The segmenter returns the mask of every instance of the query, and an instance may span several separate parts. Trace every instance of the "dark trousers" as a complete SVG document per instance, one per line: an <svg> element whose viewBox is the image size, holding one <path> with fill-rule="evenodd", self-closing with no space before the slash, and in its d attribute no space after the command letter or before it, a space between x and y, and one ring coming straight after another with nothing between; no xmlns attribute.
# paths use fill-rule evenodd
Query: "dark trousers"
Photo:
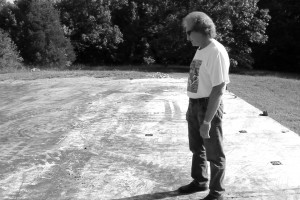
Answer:
<svg viewBox="0 0 300 200"><path fill-rule="evenodd" d="M208 169L207 160L210 164L210 171L211 173L209 186L210 192L213 195L218 196L224 193L225 190L223 182L225 174L225 170L226 160L223 148L222 118L223 116L223 104L222 101L211 123L210 135L210 139L203 139L200 135L199 129L204 119L208 103L208 98L203 98L199 99L189 99L189 105L188 110L186 114L186 118L188 123L189 145L190 150L193 154L192 160L191 175L193 179L197 181L201 185L208 185Z"/></svg>

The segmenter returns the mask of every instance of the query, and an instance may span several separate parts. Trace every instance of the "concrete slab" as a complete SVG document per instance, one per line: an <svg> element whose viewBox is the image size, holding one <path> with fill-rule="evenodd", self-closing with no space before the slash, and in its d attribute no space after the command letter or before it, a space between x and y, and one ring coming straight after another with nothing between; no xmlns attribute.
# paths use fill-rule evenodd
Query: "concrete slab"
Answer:
<svg viewBox="0 0 300 200"><path fill-rule="evenodd" d="M26 120L18 123L35 123L36 119L41 124L52 127L45 135L40 131L34 132L41 134L37 136L25 131L18 132L19 136L5 137L17 129L14 116L0 123L0 130L5 130L0 135L0 199L59 200L106 200L110 199L119 200L173 199L199 199L207 193L199 193L181 196L175 191L178 187L191 181L190 175L191 155L188 148L187 127L185 117L188 101L186 94L186 79L115 80L87 78L77 79L55 79L47 82L40 80L29 82L33 92L25 101L31 98L41 98L41 93L48 96L42 100L41 105L51 104L51 97L55 103L66 101L62 106L51 110L47 121L45 116L32 111L33 117L27 116ZM226 198L231 199L247 199L300 200L300 137L290 130L268 117L258 115L262 112L231 93L227 92L224 97L225 110L224 121L225 148L227 159L227 170L225 182L227 187ZM66 126L63 131L51 132L61 121ZM5 109L12 111L15 103L4 102ZM64 107L69 114L65 116L63 111L58 115L51 114ZM21 109L34 110L37 104L32 103ZM19 86L26 82L8 83ZM67 93L69 98L62 98Z"/></svg>

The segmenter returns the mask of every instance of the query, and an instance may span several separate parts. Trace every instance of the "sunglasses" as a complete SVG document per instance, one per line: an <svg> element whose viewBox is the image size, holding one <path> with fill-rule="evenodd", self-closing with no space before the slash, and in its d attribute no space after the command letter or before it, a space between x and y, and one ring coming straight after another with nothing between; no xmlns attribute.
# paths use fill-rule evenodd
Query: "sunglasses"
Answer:
<svg viewBox="0 0 300 200"><path fill-rule="evenodd" d="M189 37L191 34L194 30L193 29L186 32L186 33Z"/></svg>
<svg viewBox="0 0 300 200"><path fill-rule="evenodd" d="M194 30L190 30L185 32L188 34L186 35L190 36L192 31Z"/></svg>

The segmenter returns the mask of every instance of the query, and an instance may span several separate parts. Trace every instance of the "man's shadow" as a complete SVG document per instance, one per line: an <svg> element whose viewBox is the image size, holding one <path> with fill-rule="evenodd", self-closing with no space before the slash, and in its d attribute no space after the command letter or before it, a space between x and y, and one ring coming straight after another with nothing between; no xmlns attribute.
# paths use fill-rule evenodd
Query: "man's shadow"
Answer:
<svg viewBox="0 0 300 200"><path fill-rule="evenodd" d="M112 199L115 200L153 200L162 199L170 197L182 196L183 195L181 192L180 194L178 190L173 191L161 192L150 194L146 194L140 195L129 197L122 198L116 199Z"/></svg>

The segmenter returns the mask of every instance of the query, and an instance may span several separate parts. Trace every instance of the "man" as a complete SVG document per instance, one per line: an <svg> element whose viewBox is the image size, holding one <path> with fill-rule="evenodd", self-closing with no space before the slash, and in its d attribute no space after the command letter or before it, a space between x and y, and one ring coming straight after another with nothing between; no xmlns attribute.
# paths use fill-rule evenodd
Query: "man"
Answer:
<svg viewBox="0 0 300 200"><path fill-rule="evenodd" d="M203 191L210 189L209 193L203 200L223 200L225 190L223 182L225 173L225 167L226 161L223 148L223 138L222 125L223 109L222 96L229 81L229 67L230 63L228 54L224 46L214 39L216 35L215 26L211 18L202 12L192 12L183 19L183 25L186 31L187 39L195 46L199 47L196 52L190 66L190 72L188 81L187 94L189 98L189 106L186 115L188 126L189 145L190 149L193 154L192 161L191 174L193 181L189 184L178 189L180 193L186 194ZM208 187L208 170L207 161L209 161L211 174L210 181Z"/></svg>

